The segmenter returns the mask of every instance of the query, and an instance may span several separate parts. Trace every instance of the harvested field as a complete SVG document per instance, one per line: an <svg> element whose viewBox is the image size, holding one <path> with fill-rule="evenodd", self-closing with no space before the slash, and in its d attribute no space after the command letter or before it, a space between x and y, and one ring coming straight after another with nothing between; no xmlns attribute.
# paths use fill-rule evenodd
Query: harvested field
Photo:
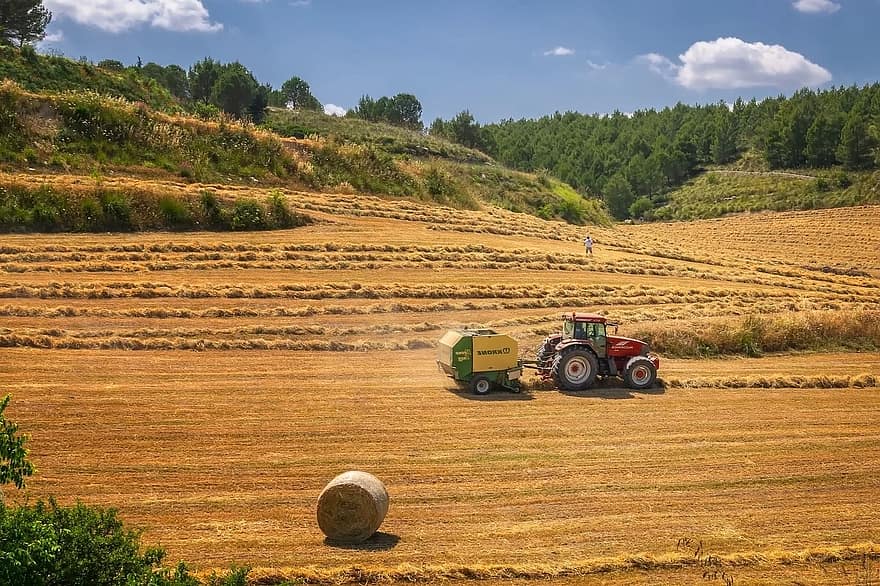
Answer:
<svg viewBox="0 0 880 586"><path fill-rule="evenodd" d="M4 235L0 241L0 385L15 394L8 414L27 431L38 470L26 495L117 507L126 521L145 530L145 539L207 572L235 563L253 565L266 584L290 578L327 582L556 579L566 583L705 583L690 544L699 543L737 583L828 582L879 566L880 520L875 501L880 491L880 354L869 337L853 348L837 342L750 358L727 354L709 359L662 358L660 373L667 387L639 393L608 384L586 393L565 394L531 383L529 392L475 398L458 390L435 369L433 345L445 329L463 325L493 326L517 338L525 352L556 327L561 311L593 309L622 322L621 335L666 331L729 335L736 324L759 317L771 324L835 324L836 331L875 330L880 303L880 243L872 227L880 224L880 207L746 216L717 221L594 229L596 258L583 257L581 229L504 211L463 212L376 197L288 192L290 206L319 220L313 225L288 231L240 234ZM387 485L392 500L380 537L360 548L327 546L314 518L317 495L330 479L347 468L370 471ZM160 190L215 190L220 197L237 197L243 189L109 178L115 187ZM88 190L88 178L7 173L0 179ZM818 225L828 234L858 229L865 245L825 247L811 235Z"/></svg>

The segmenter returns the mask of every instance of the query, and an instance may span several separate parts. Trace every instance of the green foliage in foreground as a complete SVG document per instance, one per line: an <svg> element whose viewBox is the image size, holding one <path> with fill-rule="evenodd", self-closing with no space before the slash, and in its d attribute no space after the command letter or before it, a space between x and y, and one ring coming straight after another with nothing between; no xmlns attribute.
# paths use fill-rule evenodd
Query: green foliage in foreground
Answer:
<svg viewBox="0 0 880 586"><path fill-rule="evenodd" d="M25 483L25 478L32 475L34 471L34 467L28 459L28 452L25 446L27 438L18 434L18 426L12 422L7 420L4 414L11 397L8 395L0 401L0 486L10 483L21 489ZM4 503L0 494L0 506Z"/></svg>
<svg viewBox="0 0 880 586"><path fill-rule="evenodd" d="M185 563L179 563L175 569L164 567L165 552L158 548L143 548L139 532L127 529L115 510L87 506L80 503L67 507L60 506L51 498L48 503L39 502L33 506L10 507L0 506L0 585L18 585L40 586L86 584L94 586L197 586L203 583L191 575ZM227 574L210 576L206 582L212 586L245 586L249 568L233 568Z"/></svg>
<svg viewBox="0 0 880 586"><path fill-rule="evenodd" d="M731 173L720 171L710 171L689 182L669 194L667 204L648 214L648 218L658 220L686 220L717 217L732 213L772 210L777 211L827 208L880 203L880 172L814 171L815 177L810 178L768 173Z"/></svg>
<svg viewBox="0 0 880 586"><path fill-rule="evenodd" d="M291 228L307 224L309 219L290 210L283 195L279 192L271 193L265 202L241 199L233 202L219 199L211 191L204 191L198 199L183 196L157 195L153 193L103 188L97 181L94 190L72 193L57 191L47 185L34 189L19 185L0 186L0 232L88 232L166 230L261 230Z"/></svg>

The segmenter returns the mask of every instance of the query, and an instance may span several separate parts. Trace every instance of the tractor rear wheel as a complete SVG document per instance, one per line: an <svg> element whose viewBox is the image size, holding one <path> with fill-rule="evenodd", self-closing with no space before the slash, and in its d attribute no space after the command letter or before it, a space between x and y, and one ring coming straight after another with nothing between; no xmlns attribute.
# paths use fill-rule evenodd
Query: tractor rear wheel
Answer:
<svg viewBox="0 0 880 586"><path fill-rule="evenodd" d="M488 377L480 375L478 375L471 380L470 387L473 394L479 395L483 395L487 394L491 390L492 384Z"/></svg>
<svg viewBox="0 0 880 586"><path fill-rule="evenodd" d="M624 380L629 387L638 390L649 388L655 384L657 372L652 362L646 358L642 357L630 360L624 373Z"/></svg>
<svg viewBox="0 0 880 586"><path fill-rule="evenodd" d="M580 391L585 390L592 386L598 373L598 361L595 355L589 350L576 347L566 350L556 356L553 362L551 373L559 388L569 391Z"/></svg>

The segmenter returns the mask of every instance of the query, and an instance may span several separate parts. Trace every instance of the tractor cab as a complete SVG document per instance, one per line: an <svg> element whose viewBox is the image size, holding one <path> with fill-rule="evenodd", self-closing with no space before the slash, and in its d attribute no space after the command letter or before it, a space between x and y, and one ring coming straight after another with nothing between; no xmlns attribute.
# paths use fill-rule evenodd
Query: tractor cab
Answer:
<svg viewBox="0 0 880 586"><path fill-rule="evenodd" d="M586 343L593 348L598 357L604 357L607 352L606 318L597 314L579 313L563 314L563 325L561 343L564 344L577 341Z"/></svg>

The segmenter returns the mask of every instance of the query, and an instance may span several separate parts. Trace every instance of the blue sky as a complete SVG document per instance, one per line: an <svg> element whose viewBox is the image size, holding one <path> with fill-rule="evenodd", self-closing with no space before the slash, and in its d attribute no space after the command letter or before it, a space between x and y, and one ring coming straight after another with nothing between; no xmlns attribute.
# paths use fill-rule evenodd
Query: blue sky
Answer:
<svg viewBox="0 0 880 586"><path fill-rule="evenodd" d="M385 0L43 0L55 15L43 49L53 49L73 58L116 58L129 65L138 59L187 67L206 55L224 61L241 60L260 81L277 87L294 74L309 82L318 100L345 108L353 107L363 93L377 97L409 91L423 103L425 123L469 109L481 123L571 110L589 113L625 112L683 102L702 103L789 93L799 87L862 84L880 80L880 39L875 30L880 18L880 0L545 0L447 0L442 2Z"/></svg>

